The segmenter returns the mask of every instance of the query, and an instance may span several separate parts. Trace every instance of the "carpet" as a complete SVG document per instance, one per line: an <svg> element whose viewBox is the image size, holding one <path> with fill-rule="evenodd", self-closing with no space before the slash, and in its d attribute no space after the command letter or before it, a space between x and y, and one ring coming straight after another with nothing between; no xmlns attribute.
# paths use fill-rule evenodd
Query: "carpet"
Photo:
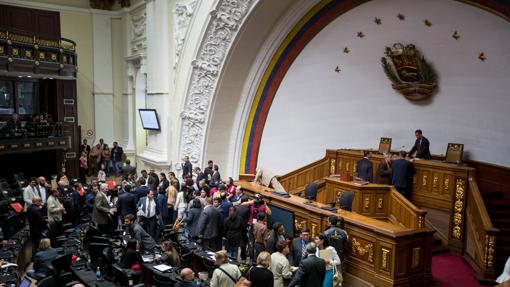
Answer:
<svg viewBox="0 0 510 287"><path fill-rule="evenodd" d="M474 276L474 272L470 265L465 261L463 257L449 254L440 254L432 256L432 274L436 287L450 287L454 286L471 287L479 287L481 286Z"/></svg>

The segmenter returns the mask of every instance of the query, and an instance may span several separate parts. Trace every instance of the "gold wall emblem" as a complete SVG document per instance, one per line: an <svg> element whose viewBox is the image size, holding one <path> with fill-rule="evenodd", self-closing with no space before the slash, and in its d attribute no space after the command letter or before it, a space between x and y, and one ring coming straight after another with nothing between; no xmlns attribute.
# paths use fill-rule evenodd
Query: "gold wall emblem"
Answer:
<svg viewBox="0 0 510 287"><path fill-rule="evenodd" d="M381 254L382 259L381 268L387 270L388 268L388 255L390 251L388 249L382 248L381 250L382 252L382 256Z"/></svg>
<svg viewBox="0 0 510 287"><path fill-rule="evenodd" d="M407 99L412 101L423 100L429 98L437 87L437 74L421 55L413 44L405 45L401 43L396 43L389 47L384 48L386 57L381 58L382 67L388 78L392 84L392 88L401 94ZM388 62L387 56L390 60Z"/></svg>
<svg viewBox="0 0 510 287"><path fill-rule="evenodd" d="M335 174L336 170L336 159L331 159L330 162L330 174Z"/></svg>

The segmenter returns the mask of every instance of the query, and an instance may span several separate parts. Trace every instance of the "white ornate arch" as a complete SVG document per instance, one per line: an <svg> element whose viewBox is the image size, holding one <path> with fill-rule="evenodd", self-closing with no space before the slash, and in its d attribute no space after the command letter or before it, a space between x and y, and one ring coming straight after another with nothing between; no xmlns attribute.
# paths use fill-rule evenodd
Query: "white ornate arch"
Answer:
<svg viewBox="0 0 510 287"><path fill-rule="evenodd" d="M256 4L260 0L219 0L215 9L211 11L204 37L195 59L192 63L192 70L184 101L184 108L180 115L181 119L178 154L179 158L185 155L189 156L191 161L195 164L202 164L208 121L213 97L220 77L221 71L231 46L240 28L246 19L250 11Z"/></svg>

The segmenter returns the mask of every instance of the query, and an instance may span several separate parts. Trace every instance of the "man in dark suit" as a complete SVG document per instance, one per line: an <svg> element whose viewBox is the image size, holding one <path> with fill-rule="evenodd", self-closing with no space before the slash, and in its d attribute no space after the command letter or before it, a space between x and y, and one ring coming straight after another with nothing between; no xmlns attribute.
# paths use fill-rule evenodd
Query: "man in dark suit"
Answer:
<svg viewBox="0 0 510 287"><path fill-rule="evenodd" d="M154 238L156 238L157 226L157 219L159 215L159 209L154 198L154 193L151 189L144 198L143 196L138 202L139 222L143 222L143 227L148 233L150 235Z"/></svg>
<svg viewBox="0 0 510 287"><path fill-rule="evenodd" d="M40 197L36 196L32 198L32 204L28 207L26 215L29 223L30 229L30 234L33 244L34 250L36 250L39 245L39 242L42 237L43 231L48 228L46 222L44 219L44 215L42 205L42 201Z"/></svg>
<svg viewBox="0 0 510 287"><path fill-rule="evenodd" d="M205 249L210 249L214 251L219 251L221 248L221 237L222 231L221 216L218 210L212 206L212 202L210 198L206 198L204 209L200 217L198 225L198 233L200 238L202 238L202 244Z"/></svg>
<svg viewBox="0 0 510 287"><path fill-rule="evenodd" d="M155 241L139 224L135 222L135 217L133 214L125 215L124 222L128 232L132 238L136 239L140 247L140 251L153 251L157 245Z"/></svg>
<svg viewBox="0 0 510 287"><path fill-rule="evenodd" d="M113 142L113 147L111 151L113 168L116 176L119 176L120 172L120 166L124 152L122 148L122 147L119 146L117 142Z"/></svg>
<svg viewBox="0 0 510 287"><path fill-rule="evenodd" d="M430 144L427 138L424 137L421 130L419 129L415 131L416 140L415 143L413 147L409 153L410 157L415 158L430 159L431 157L430 151L429 148Z"/></svg>
<svg viewBox="0 0 510 287"><path fill-rule="evenodd" d="M373 179L372 164L368 157L368 151L363 151L364 155L363 159L359 160L356 165L356 167L357 177L361 179L369 182L373 182Z"/></svg>
<svg viewBox="0 0 510 287"><path fill-rule="evenodd" d="M126 159L124 166L121 167L121 173L124 175L131 174L135 175L136 173L136 166L132 166L130 160L128 159Z"/></svg>
<svg viewBox="0 0 510 287"><path fill-rule="evenodd" d="M213 173L210 181L210 185L211 187L215 187L218 186L221 180L221 176L219 172L219 168L218 165L215 164L213 168Z"/></svg>
<svg viewBox="0 0 510 287"><path fill-rule="evenodd" d="M136 188L134 192L134 193L136 196L136 201L138 202L142 197L146 196L148 191L149 191L149 187L146 186L146 182L145 178L141 177L138 180L139 187Z"/></svg>
<svg viewBox="0 0 510 287"><path fill-rule="evenodd" d="M301 261L299 268L294 277L288 286L289 287L299 286L302 287L321 286L324 280L325 276L325 269L326 265L324 260L316 256L316 247L315 243L309 243L306 248L307 257Z"/></svg>
<svg viewBox="0 0 510 287"><path fill-rule="evenodd" d="M397 160L393 160L392 164L391 185L395 186L395 187L404 197L409 198L411 190L410 180L410 176L412 168L410 162L405 159L406 153L405 151L401 151L399 155L401 157Z"/></svg>
<svg viewBox="0 0 510 287"><path fill-rule="evenodd" d="M184 156L183 158L182 169L182 178L185 179L189 177L192 177L192 164L190 161L188 156Z"/></svg>
<svg viewBox="0 0 510 287"><path fill-rule="evenodd" d="M137 205L137 196L131 192L131 186L127 184L124 188L125 192L121 194L118 198L116 206L117 208L117 213L121 218L122 222L124 218L124 217L129 214L136 214L137 208L136 203Z"/></svg>
<svg viewBox="0 0 510 287"><path fill-rule="evenodd" d="M87 155L87 158L89 154L91 150L90 144L89 146L87 143L87 139L83 139L83 143L80 148L80 150L81 152L86 151Z"/></svg>
<svg viewBox="0 0 510 287"><path fill-rule="evenodd" d="M293 239L292 242L290 250L289 262L291 266L299 266L303 258L305 258L306 252L306 246L309 242L310 240L310 236L309 229L305 227L301 229L301 231L300 236Z"/></svg>

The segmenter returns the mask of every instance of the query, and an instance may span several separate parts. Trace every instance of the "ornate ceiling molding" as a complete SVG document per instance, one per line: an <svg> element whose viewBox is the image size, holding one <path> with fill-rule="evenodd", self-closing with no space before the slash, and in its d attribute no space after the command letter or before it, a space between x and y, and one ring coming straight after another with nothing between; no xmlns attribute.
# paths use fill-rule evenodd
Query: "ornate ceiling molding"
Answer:
<svg viewBox="0 0 510 287"><path fill-rule="evenodd" d="M191 0L186 2L176 3L175 7L173 11L174 23L174 50L175 48L174 57L174 63L173 67L175 70L179 62L180 57L188 31L192 17L195 11L198 1L199 0Z"/></svg>
<svg viewBox="0 0 510 287"><path fill-rule="evenodd" d="M236 37L240 27L246 18L250 10L258 0L219 0L215 10L211 11L208 25L196 58L192 63L192 69L191 76L186 95L184 108L181 114L181 129L179 151L179 158L186 155L190 157L190 161L196 164L201 164L204 149L207 124L211 107L212 100L224 62L232 43Z"/></svg>

